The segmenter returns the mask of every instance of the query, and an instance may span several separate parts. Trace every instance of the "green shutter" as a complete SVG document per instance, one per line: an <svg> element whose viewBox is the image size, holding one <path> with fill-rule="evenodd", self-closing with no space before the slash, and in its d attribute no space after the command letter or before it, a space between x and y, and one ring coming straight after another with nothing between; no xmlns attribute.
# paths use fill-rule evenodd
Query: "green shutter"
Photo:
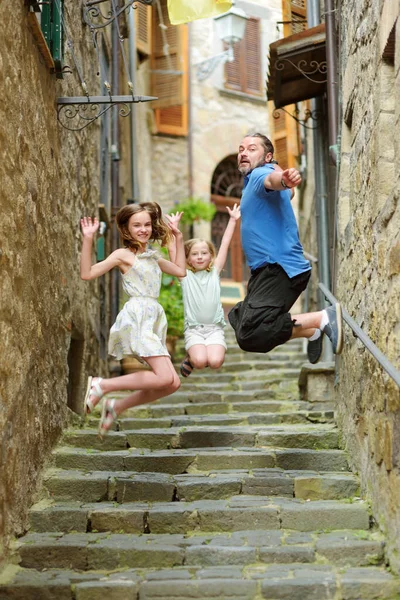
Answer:
<svg viewBox="0 0 400 600"><path fill-rule="evenodd" d="M64 43L63 20L62 20L64 4L64 0L49 0L49 4L42 4L41 25L42 31L53 58L55 65L57 78L63 78L63 73Z"/></svg>

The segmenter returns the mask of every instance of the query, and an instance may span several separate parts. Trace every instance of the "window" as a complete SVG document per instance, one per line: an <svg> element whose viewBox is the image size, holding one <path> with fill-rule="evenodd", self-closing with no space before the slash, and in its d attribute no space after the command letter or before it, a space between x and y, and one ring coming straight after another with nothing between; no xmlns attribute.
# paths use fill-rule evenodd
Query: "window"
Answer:
<svg viewBox="0 0 400 600"><path fill-rule="evenodd" d="M260 34L260 20L255 18L251 18L247 21L244 39L233 45L234 53L234 61L225 63L225 88L251 95L262 96L262 74Z"/></svg>
<svg viewBox="0 0 400 600"><path fill-rule="evenodd" d="M269 110L271 129L271 140L274 146L274 157L278 162L279 166L283 169L294 167L298 169L299 141L299 136L298 125L295 120L286 112L280 109L274 109L272 100L269 104ZM295 113L296 105L289 105L285 109L292 114Z"/></svg>
<svg viewBox="0 0 400 600"><path fill-rule="evenodd" d="M307 11L306 13L307 4L306 0L283 0L282 5L282 9L284 25L284 37L307 30L308 29L307 20Z"/></svg>
<svg viewBox="0 0 400 600"><path fill-rule="evenodd" d="M152 7L139 3L135 5L135 12L134 10L135 18L136 44L137 49L142 55L147 56L151 55L151 43L152 11Z"/></svg>
<svg viewBox="0 0 400 600"><path fill-rule="evenodd" d="M188 38L186 25L172 26L169 20L166 0L161 0L160 7L162 11L153 10L152 29L151 78L151 94L159 99L151 103L154 108L157 133L162 133L170 135L187 135L188 125ZM164 53L167 47L168 54Z"/></svg>
<svg viewBox="0 0 400 600"><path fill-rule="evenodd" d="M30 10L28 18L34 37L38 44L39 49L45 60L46 65L56 74L57 78L63 78L64 56L64 29L63 24L64 0L48 0L47 2L39 3L34 0L30 0Z"/></svg>

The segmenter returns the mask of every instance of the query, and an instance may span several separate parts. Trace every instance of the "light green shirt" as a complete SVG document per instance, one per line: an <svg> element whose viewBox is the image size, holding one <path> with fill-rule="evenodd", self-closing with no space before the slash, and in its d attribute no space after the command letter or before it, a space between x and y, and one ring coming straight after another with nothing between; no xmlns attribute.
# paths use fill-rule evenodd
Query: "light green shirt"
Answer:
<svg viewBox="0 0 400 600"><path fill-rule="evenodd" d="M225 326L224 314L220 297L220 280L219 275L213 267L209 272L207 270L194 272L187 270L187 276L181 280L184 306L185 320L185 328L192 327L199 325L217 324L223 327Z"/></svg>

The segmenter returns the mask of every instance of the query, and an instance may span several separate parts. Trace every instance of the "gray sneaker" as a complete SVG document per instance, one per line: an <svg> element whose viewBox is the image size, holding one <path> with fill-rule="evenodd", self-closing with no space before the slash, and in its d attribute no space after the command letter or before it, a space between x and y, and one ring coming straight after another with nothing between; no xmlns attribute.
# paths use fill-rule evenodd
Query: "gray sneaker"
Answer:
<svg viewBox="0 0 400 600"><path fill-rule="evenodd" d="M322 331L319 338L315 340L308 342L307 347L307 353L308 359L311 364L316 364L320 360L322 352L323 346L323 336Z"/></svg>
<svg viewBox="0 0 400 600"><path fill-rule="evenodd" d="M330 340L332 344L334 353L339 355L342 351L343 345L343 334L342 311L341 306L338 302L336 304L325 309L329 320L328 324L324 326L323 332Z"/></svg>

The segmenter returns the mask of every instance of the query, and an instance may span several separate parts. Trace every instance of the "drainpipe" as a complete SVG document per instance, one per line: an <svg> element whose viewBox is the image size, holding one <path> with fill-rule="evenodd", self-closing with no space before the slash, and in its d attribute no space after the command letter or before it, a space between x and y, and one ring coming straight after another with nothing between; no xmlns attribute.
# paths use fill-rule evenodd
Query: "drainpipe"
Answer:
<svg viewBox="0 0 400 600"><path fill-rule="evenodd" d="M192 45L192 24L188 23L188 62L188 100L187 98L188 106L188 191L189 197L193 197L193 143L192 120L193 115L192 102L192 75L191 71L192 59L191 55Z"/></svg>
<svg viewBox="0 0 400 600"><path fill-rule="evenodd" d="M326 49L326 58L328 67L327 72L327 90L329 113L328 121L329 127L329 154L332 162L336 167L338 154L338 84L337 79L338 75L337 62L337 47L334 5L333 0L325 0Z"/></svg>
<svg viewBox="0 0 400 600"><path fill-rule="evenodd" d="M119 235L115 221L115 215L120 206L119 189L119 134L118 111L118 107L112 107L111 129L111 182L113 231L112 232L112 250L119 248ZM115 96L119 94L119 39L116 20L112 24L112 92ZM111 270L111 317L113 323L118 313L119 303L119 273L117 269Z"/></svg>
<svg viewBox="0 0 400 600"><path fill-rule="evenodd" d="M131 113L130 117L131 135L130 143L131 149L131 178L132 198L135 202L139 202L139 189L137 171L137 155L136 132L136 127L137 111L135 103L131 105ZM129 40L129 54L130 74L133 87L133 93L136 93L136 70L137 66L136 41L136 34L134 10L131 8L128 12Z"/></svg>
<svg viewBox="0 0 400 600"><path fill-rule="evenodd" d="M311 108L319 117L317 126L313 131L313 145L315 177L316 212L318 253L318 271L319 281L323 283L331 290L330 279L328 219L328 209L327 176L323 130L324 115L323 111L324 105L321 97L311 99ZM320 24L320 15L319 0L307 0L308 27L312 28ZM330 344L324 344L323 361L330 361L334 358ZM327 303L323 295L319 291L320 306L325 307Z"/></svg>

